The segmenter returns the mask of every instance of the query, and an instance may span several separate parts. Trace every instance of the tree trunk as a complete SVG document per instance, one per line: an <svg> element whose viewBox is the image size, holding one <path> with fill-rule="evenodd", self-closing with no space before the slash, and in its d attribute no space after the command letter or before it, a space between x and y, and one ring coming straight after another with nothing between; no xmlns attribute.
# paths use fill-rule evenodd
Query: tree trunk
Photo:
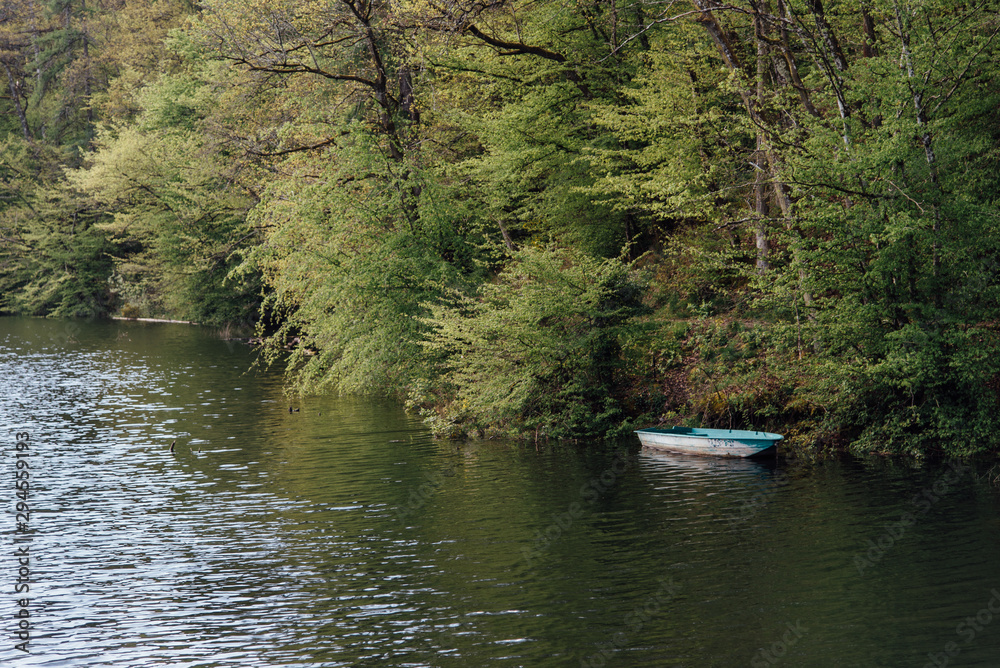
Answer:
<svg viewBox="0 0 1000 668"><path fill-rule="evenodd" d="M941 223L940 190L937 161L933 146L933 137L927 127L926 109L923 103L923 92L920 87L922 83L916 78L909 41L909 26L902 16L898 1L894 5L897 28L901 44L901 57L906 70L907 80L913 100L916 121L930 175L933 217L932 232L932 275L937 276L940 262L940 233Z"/></svg>
<svg viewBox="0 0 1000 668"><path fill-rule="evenodd" d="M5 61L3 64L8 80L12 101L19 119L25 141L30 140L30 131L27 120L25 111L21 103L21 86L19 80Z"/></svg>
<svg viewBox="0 0 1000 668"><path fill-rule="evenodd" d="M756 255L756 270L759 275L763 275L768 271L770 245L767 235L766 222L769 212L767 189L768 173L763 166L765 162L764 153L766 142L763 130L758 127L755 152L751 165L754 170L754 199ZM755 30L757 37L757 82L756 97L759 105L765 94L765 80L769 57L769 49L764 37L766 26L758 14L755 18Z"/></svg>

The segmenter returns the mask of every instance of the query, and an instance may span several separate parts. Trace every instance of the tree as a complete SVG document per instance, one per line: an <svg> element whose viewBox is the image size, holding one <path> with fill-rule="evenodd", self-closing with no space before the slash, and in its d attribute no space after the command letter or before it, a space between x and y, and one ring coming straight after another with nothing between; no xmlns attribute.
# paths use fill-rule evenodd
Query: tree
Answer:
<svg viewBox="0 0 1000 668"><path fill-rule="evenodd" d="M3 296L0 311L66 317L101 317L114 307L106 279L111 265L109 255L116 250L95 227L103 218L101 210L62 183L60 165L65 156L42 145L9 137L0 147L0 174L4 182L4 197L0 201L0 292Z"/></svg>
<svg viewBox="0 0 1000 668"><path fill-rule="evenodd" d="M890 2L874 4L869 8L879 25L876 54L853 63L843 76L850 144L838 160L819 159L845 140L832 126L813 129L809 151L796 161L797 191L810 202L811 231L808 254L823 295L818 326L826 348L823 358L838 360L837 375L844 389L836 415L854 430L855 448L920 452L946 447L953 452L970 452L991 447L999 399L994 389L1000 368L995 362L998 342L995 320L1000 304L995 278L998 250L995 170L986 166L996 159L997 69L992 65L997 47L996 7L985 4L943 12L935 6Z"/></svg>
<svg viewBox="0 0 1000 668"><path fill-rule="evenodd" d="M9 0L0 7L0 63L3 67L6 78L6 89L9 94L8 103L14 115L5 115L6 118L17 119L22 137L26 142L32 138L33 131L28 122L27 111L28 98L31 92L31 76L28 71L37 51L38 27L40 19L34 2L19 2Z"/></svg>
<svg viewBox="0 0 1000 668"><path fill-rule="evenodd" d="M447 176L459 181L480 225L513 249L517 242L534 237L561 239L601 256L614 257L637 232L631 211L618 209L605 201L597 201L587 189L594 184L591 150L607 148L616 142L595 123L595 109L618 98L617 87L631 76L637 63L623 59L615 39L621 17L598 3L585 3L570 7L556 2L518 3L471 3L439 6L423 20L433 34L446 36L426 43L421 56L434 77L434 98L454 101L450 107L426 113L454 131L447 143L467 149L456 156Z"/></svg>
<svg viewBox="0 0 1000 668"><path fill-rule="evenodd" d="M329 147L331 158L320 165L304 154L286 161L282 169L291 176L270 185L251 219L266 231L265 241L250 253L244 266L261 271L273 292L269 308L283 315L283 324L270 339L271 350L279 355L289 340L298 336L299 343L291 365L299 390L400 395L424 370L419 342L426 327L419 318L427 313L424 303L437 301L446 290L463 288L467 275L460 266L464 257L474 264L474 249L467 248L467 241L455 235L446 203L436 200L433 187L422 188L414 225L400 213L398 189L414 182L411 174L402 182L388 178L357 179L358 174L388 174L395 160L376 149L378 140L360 127Z"/></svg>
<svg viewBox="0 0 1000 668"><path fill-rule="evenodd" d="M261 271L272 293L266 308L281 315L282 323L269 339L272 350L282 352L288 339L297 336L300 343L293 366L300 389L400 393L419 368L422 303L480 270L475 231L467 239L459 229L464 223L443 199L423 160L416 92L418 80L395 9L387 3L348 0L303 6L215 2L204 17L203 37L231 66L233 97L226 98L231 120L225 129L248 158L269 176L251 218L264 234L264 242L246 257L245 270Z"/></svg>
<svg viewBox="0 0 1000 668"><path fill-rule="evenodd" d="M227 278L243 252L256 238L255 231L245 225L246 212L256 202L252 194L243 188L230 151L218 144L204 128L219 106L213 86L207 81L213 67L197 60L189 62L187 71L162 76L135 97L142 111L130 122L106 127L99 135L85 167L70 174L70 183L94 199L112 218L97 228L123 248L116 257L114 285L130 314L149 316L176 315L211 323L254 321L259 284L253 274L245 274L246 284Z"/></svg>
<svg viewBox="0 0 1000 668"><path fill-rule="evenodd" d="M443 367L441 392L450 399L437 414L427 410L437 431L448 433L455 429L512 435L534 432L536 437L557 438L605 435L623 416L616 385L622 339L637 326L632 319L647 311L641 302L642 286L638 276L620 259L598 260L577 251L550 247L521 249L495 282L484 284L476 298L457 294L451 306L430 306L435 316L427 321L434 327L426 346Z"/></svg>

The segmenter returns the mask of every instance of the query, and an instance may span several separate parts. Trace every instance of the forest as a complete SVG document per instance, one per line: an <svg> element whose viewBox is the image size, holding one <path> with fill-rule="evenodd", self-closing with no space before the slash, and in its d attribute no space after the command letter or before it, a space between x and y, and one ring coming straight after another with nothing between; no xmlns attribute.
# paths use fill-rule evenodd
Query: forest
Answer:
<svg viewBox="0 0 1000 668"><path fill-rule="evenodd" d="M228 335L259 336L264 359L287 361L290 392L381 394L404 402L442 436L589 439L618 436L645 425L680 424L778 430L799 450L959 456L1000 452L1000 0L663 0L0 0L0 313L68 318L155 317L195 320Z"/></svg>

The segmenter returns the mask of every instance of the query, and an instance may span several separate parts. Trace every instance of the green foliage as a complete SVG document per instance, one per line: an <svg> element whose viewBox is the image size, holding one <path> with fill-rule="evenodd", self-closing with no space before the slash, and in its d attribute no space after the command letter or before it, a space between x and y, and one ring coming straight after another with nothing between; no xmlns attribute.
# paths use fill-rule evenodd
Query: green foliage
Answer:
<svg viewBox="0 0 1000 668"><path fill-rule="evenodd" d="M424 303L436 301L446 290L463 286L465 273L451 261L469 256L468 240L457 235L446 206L436 200L433 187L423 189L414 218L406 202L400 200L400 187L407 187L415 176L396 177L397 165L376 149L378 138L357 127L330 148L322 173L273 183L253 212L253 220L268 231L265 242L249 253L242 267L262 273L274 297L271 307L285 315L281 327L270 338L272 352L279 353L292 337L300 338L292 363L296 388L308 392L332 391L375 394L398 394L416 377L422 376L420 339L426 327L419 318L427 313ZM286 163L286 169L310 170L319 166L306 159Z"/></svg>
<svg viewBox="0 0 1000 668"><path fill-rule="evenodd" d="M502 233L508 242L559 240L594 255L613 258L633 235L631 213L595 199L589 191L595 180L593 151L616 143L616 139L595 124L595 108L618 97L617 84L628 77L635 65L610 55L606 22L611 19L598 4L583 3L575 9L557 2L518 3L505 10L479 16L496 39L532 47L544 56L491 49L476 41L431 43L421 50L434 75L432 100L443 97L454 102L448 107L431 109L426 116L451 130L449 136L472 142L450 160L449 177L462 182L472 215L499 240Z"/></svg>
<svg viewBox="0 0 1000 668"><path fill-rule="evenodd" d="M818 363L829 369L845 392L822 400L832 408L830 417L856 438L853 449L918 453L940 450L965 454L996 447L1000 404L995 388L997 347L995 322L1000 304L996 268L1000 262L996 169L982 168L997 155L997 72L985 64L994 47L973 29L949 42L947 54L935 35L946 20L929 7L913 8L918 20L896 26L898 33L881 45L886 55L862 61L844 77L862 116L879 119L878 123L852 123L849 151L835 128L812 127L808 151L795 158L794 165L802 194L801 211L809 220L802 246L816 300L807 335ZM971 28L981 18L972 10L965 18Z"/></svg>
<svg viewBox="0 0 1000 668"><path fill-rule="evenodd" d="M945 451L955 455L977 454L993 450L997 443L997 431L1000 427L1000 398L997 394L997 380L1000 376L997 354L1000 350L1000 338L994 328L985 327L926 329L913 323L887 335L888 349L883 359L862 369L852 381L851 394L853 399L845 411L848 423L859 434L850 447L858 451L901 452L920 454Z"/></svg>
<svg viewBox="0 0 1000 668"><path fill-rule="evenodd" d="M109 255L115 248L95 227L102 218L100 210L60 183L58 166L62 155L43 146L11 137L0 145L0 169L6 188L5 197L0 202L0 292L0 311L64 317L98 317L106 314L113 305L106 281L111 265Z"/></svg>
<svg viewBox="0 0 1000 668"><path fill-rule="evenodd" d="M201 127L215 111L217 102L211 86L204 79L207 70L195 62L187 72L163 76L137 96L143 110L129 125L106 127L100 132L86 166L69 174L72 184L95 199L112 218L97 227L123 249L116 257L114 286L124 307L132 314L150 317L174 316L212 324L231 322L248 323L254 320L260 283L255 275L245 274L244 280L226 279L238 262L237 254L255 238L243 221L254 198L236 182L231 152L208 138Z"/></svg>
<svg viewBox="0 0 1000 668"><path fill-rule="evenodd" d="M593 102L594 122L618 139L618 143L590 148L597 180L587 190L596 199L622 211L635 211L657 237L679 225L709 221L719 223L741 206L740 190L719 191L735 181L748 178L744 158L748 146L752 146L752 130L741 116L737 94L725 84L725 75L711 57L710 37L696 24L682 24L671 30L654 33L649 40L649 50L637 58L642 67L615 98Z"/></svg>
<svg viewBox="0 0 1000 668"><path fill-rule="evenodd" d="M770 426L800 443L850 444L863 451L968 453L997 449L1000 295L1000 43L997 0L964 5L893 0L828 3L699 2L679 14L674 5L539 2L382 4L356 0L277 4L260 0L210 0L185 24L194 7L184 0L12 2L0 23L3 88L0 111L0 308L27 314L168 316L217 323L258 321L273 358L293 348L289 378L298 390L410 394L445 433L455 430L565 436L612 434L633 419ZM648 280L617 257L624 248Z"/></svg>
<svg viewBox="0 0 1000 668"><path fill-rule="evenodd" d="M450 430L455 423L465 430L519 435L531 431L538 437L578 437L604 434L623 417L616 391L616 377L621 361L621 340L638 326L633 319L644 312L641 283L621 260L598 260L572 249L527 248L517 253L495 282L485 284L476 297L456 295L451 306L432 306L434 317L426 321L434 327L426 345L429 352L441 360L444 387L453 397L441 415L433 417L431 425Z"/></svg>

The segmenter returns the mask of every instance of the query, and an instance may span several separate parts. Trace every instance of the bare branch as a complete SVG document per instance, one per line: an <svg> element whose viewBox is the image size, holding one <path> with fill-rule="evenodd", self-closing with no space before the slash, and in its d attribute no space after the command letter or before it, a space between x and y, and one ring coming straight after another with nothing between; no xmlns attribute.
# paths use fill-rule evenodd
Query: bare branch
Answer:
<svg viewBox="0 0 1000 668"><path fill-rule="evenodd" d="M503 56L512 55L530 54L558 62L566 62L566 57L561 54L540 47L528 45L518 42L509 42L487 35L477 28L473 23L464 28L464 31L469 33L486 43L499 49L505 49L508 51L498 53Z"/></svg>

